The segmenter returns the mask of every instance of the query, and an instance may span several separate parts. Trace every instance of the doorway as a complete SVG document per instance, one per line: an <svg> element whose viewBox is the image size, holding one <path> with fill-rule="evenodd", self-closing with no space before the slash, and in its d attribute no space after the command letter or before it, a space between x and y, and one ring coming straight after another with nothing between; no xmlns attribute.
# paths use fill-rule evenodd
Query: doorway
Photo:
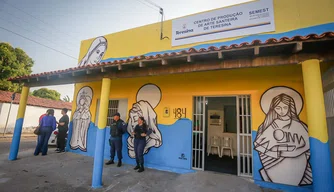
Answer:
<svg viewBox="0 0 334 192"><path fill-rule="evenodd" d="M205 170L230 174L252 177L252 149L251 124L250 101L250 95L241 95L239 96L200 96L194 97L193 126L193 159L193 169L201 170Z"/></svg>
<svg viewBox="0 0 334 192"><path fill-rule="evenodd" d="M206 108L205 115L207 120L205 124L205 132L206 138L205 147L205 166L204 170L212 171L231 174L237 175L237 125L236 102L236 97L206 97Z"/></svg>

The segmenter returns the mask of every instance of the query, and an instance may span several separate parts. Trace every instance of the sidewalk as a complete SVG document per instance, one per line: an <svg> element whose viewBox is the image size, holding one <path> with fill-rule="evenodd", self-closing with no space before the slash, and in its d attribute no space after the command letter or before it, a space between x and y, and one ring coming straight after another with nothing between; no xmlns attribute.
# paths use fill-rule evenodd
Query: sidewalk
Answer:
<svg viewBox="0 0 334 192"><path fill-rule="evenodd" d="M33 133L23 133L22 132L21 137L38 137ZM3 136L3 133L1 133L0 136L0 138L12 138L13 136L13 134L10 134L8 133Z"/></svg>
<svg viewBox="0 0 334 192"><path fill-rule="evenodd" d="M188 174L179 174L155 170L147 169L142 173L138 173L134 171L132 166L125 165L118 169L115 165L108 166L104 166L103 177L103 188L95 190L91 189L91 184L93 164L93 158L70 153L66 153L58 154L54 152L54 148L49 148L49 154L46 156L33 157L33 149L34 143L31 141L28 148L26 142L22 145L26 148L19 153L19 159L15 161L7 161L8 154L0 153L0 187L1 191L41 191L55 192L62 191L76 191L80 192L89 191L105 192L109 191L119 192L123 191L128 192L201 192L205 191L212 192L268 192L273 190L262 189L256 185L250 180L235 176L208 172L199 172Z"/></svg>

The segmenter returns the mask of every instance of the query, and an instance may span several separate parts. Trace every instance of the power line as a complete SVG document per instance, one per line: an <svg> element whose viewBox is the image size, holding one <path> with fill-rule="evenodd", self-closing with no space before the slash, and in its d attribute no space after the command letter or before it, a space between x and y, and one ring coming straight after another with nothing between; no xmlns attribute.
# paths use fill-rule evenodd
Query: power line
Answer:
<svg viewBox="0 0 334 192"><path fill-rule="evenodd" d="M52 43L57 44L57 43L52 41L52 40L46 38L36 33L31 30L26 29L19 25L11 21L5 20L7 19L0 18L2 20L6 22L16 26L20 28L21 29L22 29L31 33L33 33L43 39ZM65 48L66 49L70 51L74 51L73 52L75 51L67 48L66 47L67 46L64 46Z"/></svg>
<svg viewBox="0 0 334 192"><path fill-rule="evenodd" d="M24 13L37 20L47 25L51 25L53 28L59 32L72 37L73 38L78 38L71 35L65 33L59 30L50 24L36 17L29 13L28 13L25 11L9 3L4 0L2 0L3 2L12 7Z"/></svg>
<svg viewBox="0 0 334 192"><path fill-rule="evenodd" d="M159 11L158 9L160 16L161 14L161 29L160 40L162 40L166 38L169 39L169 37L163 35L163 23L165 19L163 8L161 7L149 0L143 0L146 2L155 7L159 9ZM145 5L155 10L156 12L157 10L146 4ZM144 3L139 0L136 1L138 1L144 4Z"/></svg>
<svg viewBox="0 0 334 192"><path fill-rule="evenodd" d="M156 8L145 3L140 0L137 0L137 1L150 8L156 11L158 11Z"/></svg>
<svg viewBox="0 0 334 192"><path fill-rule="evenodd" d="M5 13L6 13L11 16L17 19L33 26L37 28L39 28L39 30L44 32L45 33L49 34L51 33L41 28L37 25L31 22L26 22L28 21L24 20L17 16L6 10ZM64 41L66 44L74 46L74 44L67 42ZM1 13L1 9L0 11Z"/></svg>
<svg viewBox="0 0 334 192"><path fill-rule="evenodd" d="M154 6L158 8L160 9L158 10L162 9L162 8L153 2L149 0L143 0Z"/></svg>
<svg viewBox="0 0 334 192"><path fill-rule="evenodd" d="M57 52L67 56L73 59L78 60L78 59L74 57L63 52L48 46L36 41L24 36L20 34L5 28L1 26L0 25L0 29L2 29L6 31L14 34L28 40L33 42L42 46L50 49Z"/></svg>

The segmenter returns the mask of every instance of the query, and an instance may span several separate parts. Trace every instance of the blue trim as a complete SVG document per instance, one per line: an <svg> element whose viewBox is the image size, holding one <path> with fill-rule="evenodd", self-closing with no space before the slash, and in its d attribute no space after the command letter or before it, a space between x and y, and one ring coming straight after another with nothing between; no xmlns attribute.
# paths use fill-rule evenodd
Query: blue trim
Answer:
<svg viewBox="0 0 334 192"><path fill-rule="evenodd" d="M101 188L102 186L102 176L103 172L104 156L105 138L106 133L106 129L98 129L96 135L96 141L94 158L94 162L92 180L92 188Z"/></svg>
<svg viewBox="0 0 334 192"><path fill-rule="evenodd" d="M203 44L192 47L185 48L181 49L172 50L168 50L157 52L150 52L143 55L144 56L154 56L160 54L170 53L174 52L178 52L192 48L196 49L207 48L211 46L219 47L224 46L230 46L234 44L240 45L242 43L250 43L255 40L261 40L259 41L264 42L267 40L272 38L279 39L283 37L286 37L291 38L295 36L304 36L312 34L315 34L320 35L326 32L334 31L334 23L328 23L326 24L318 25L310 27L302 28L286 32L274 34L269 34L253 35L241 38L234 40L223 42L208 44ZM116 60L124 60L133 58L136 56L129 56L131 57L110 58L102 60L101 62L112 62Z"/></svg>
<svg viewBox="0 0 334 192"><path fill-rule="evenodd" d="M312 192L312 186L313 185L300 187L296 186L292 186L280 184L273 183L261 181L255 180L255 184L256 184L262 187L267 188L278 190L280 190L286 192Z"/></svg>
<svg viewBox="0 0 334 192"><path fill-rule="evenodd" d="M312 169L313 183L313 191L316 192L332 192L334 191L334 187L333 183L334 183L332 172L332 168L331 161L329 146L328 141L327 143L323 143L317 139L310 137L310 144L311 158L310 160Z"/></svg>
<svg viewBox="0 0 334 192"><path fill-rule="evenodd" d="M192 134L192 125L191 120L187 119L178 119L174 124L170 125L158 125L163 138L163 145L158 148L152 147L149 153L145 155L145 167L148 167L165 171L174 172L181 174L194 172L191 167L192 159L192 148L191 144ZM98 132L102 132L95 125L95 124L91 122L87 133L87 151L82 151L79 149L74 150L70 148L69 144L71 139L73 128L73 122L70 121L67 147L67 151L87 156L95 157L97 155L95 152L97 149L102 150L101 148L96 148L97 145L99 145L96 140L102 136L97 136ZM122 158L124 164L135 165L135 159L130 158L128 154L127 144L128 134L129 133L125 133L122 138L123 142L123 147L122 151L123 155L123 160ZM100 140L104 140L104 159L110 159L110 155L109 136L110 128L107 127L105 130L105 138ZM184 159L181 158L183 153ZM117 154L115 158L117 160ZM173 133L178 133L176 135Z"/></svg>
<svg viewBox="0 0 334 192"><path fill-rule="evenodd" d="M19 149L21 135L23 124L24 118L19 118L18 120L17 118L15 125L14 132L10 149L9 157L8 160L16 160L17 158L18 153Z"/></svg>
<svg viewBox="0 0 334 192"><path fill-rule="evenodd" d="M148 163L144 165L148 168L149 168L158 170L163 171L171 172L181 174L185 174L194 173L197 171L190 169L185 169L172 167L164 166L153 164Z"/></svg>

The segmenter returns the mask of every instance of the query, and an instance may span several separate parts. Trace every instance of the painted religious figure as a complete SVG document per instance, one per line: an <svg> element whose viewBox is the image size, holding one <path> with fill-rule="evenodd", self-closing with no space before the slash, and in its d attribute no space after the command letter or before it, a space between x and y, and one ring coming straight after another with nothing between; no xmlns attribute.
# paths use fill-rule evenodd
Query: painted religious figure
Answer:
<svg viewBox="0 0 334 192"><path fill-rule="evenodd" d="M138 118L143 116L148 125L148 128L152 129L153 132L148 136L146 138L146 145L144 150L144 154L148 153L151 147L159 148L162 144L162 136L158 128L157 119L157 115L154 109L160 102L162 96L160 88L153 84L146 84L139 89L137 93L136 101L133 105L129 112L128 126L127 130L130 135L127 140L128 146L128 153L131 158L135 158L134 145L134 138L131 134L134 130L135 127L138 123Z"/></svg>
<svg viewBox="0 0 334 192"><path fill-rule="evenodd" d="M107 40L105 37L101 36L94 39L94 40L91 44L87 52L80 62L78 64L79 68L80 66L84 66L90 64L95 64L99 63L105 54L107 49L107 44L108 46Z"/></svg>
<svg viewBox="0 0 334 192"><path fill-rule="evenodd" d="M264 181L297 186L312 184L312 171L309 163L310 155L310 148L309 143L308 128L306 124L300 120L299 115L303 107L303 100L300 94L292 88L284 87L273 87L266 91L262 96L260 101L262 110L266 115L265 119L259 128L254 143L254 148L259 154L263 168L259 170Z"/></svg>
<svg viewBox="0 0 334 192"><path fill-rule="evenodd" d="M77 95L77 100L76 98L77 106L77 107L73 115L73 123L72 134L70 142L70 145L71 149L76 150L74 149L79 149L83 151L87 151L87 136L88 130L91 120L91 116L90 107L93 95L93 92L91 88L87 86L85 86L80 89Z"/></svg>

